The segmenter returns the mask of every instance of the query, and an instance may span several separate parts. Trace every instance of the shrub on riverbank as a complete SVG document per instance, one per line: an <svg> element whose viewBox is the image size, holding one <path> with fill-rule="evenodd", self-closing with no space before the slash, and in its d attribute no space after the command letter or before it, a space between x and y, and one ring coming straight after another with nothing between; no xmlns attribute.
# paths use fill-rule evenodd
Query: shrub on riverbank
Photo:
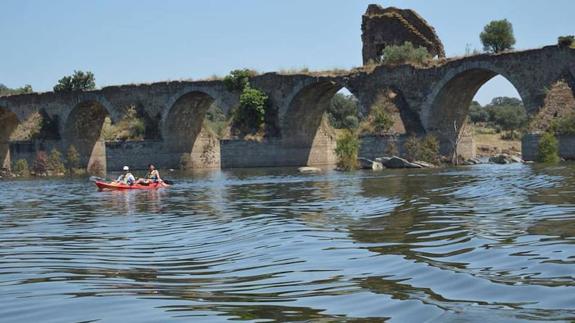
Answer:
<svg viewBox="0 0 575 323"><path fill-rule="evenodd" d="M360 142L357 134L346 129L336 141L336 147L335 152L338 160L337 165L339 169L348 171L358 168L358 155L360 146Z"/></svg>
<svg viewBox="0 0 575 323"><path fill-rule="evenodd" d="M39 176L45 176L47 172L48 168L48 157L45 151L39 151L36 153L36 157L33 165L33 169L34 175Z"/></svg>
<svg viewBox="0 0 575 323"><path fill-rule="evenodd" d="M56 176L62 175L65 174L66 169L64 163L62 159L62 154L55 148L53 148L48 158L47 163L47 170L49 171L51 175Z"/></svg>
<svg viewBox="0 0 575 323"><path fill-rule="evenodd" d="M20 159L15 162L12 170L15 175L22 177L26 177L30 176L30 171L28 163L25 159Z"/></svg>
<svg viewBox="0 0 575 323"><path fill-rule="evenodd" d="M440 162L441 158L439 151L439 142L435 136L429 135L423 137L418 137L412 136L407 139L404 144L404 148L406 156L409 161L423 161L434 164L438 164Z"/></svg>
<svg viewBox="0 0 575 323"><path fill-rule="evenodd" d="M559 152L559 148L558 141L554 134L549 132L545 132L541 137L538 144L538 150L537 161L543 163L556 163L560 161Z"/></svg>
<svg viewBox="0 0 575 323"><path fill-rule="evenodd" d="M68 147L66 154L67 165L69 174L74 175L77 171L79 167L80 163L80 157L78 152L75 146L73 145L72 145Z"/></svg>

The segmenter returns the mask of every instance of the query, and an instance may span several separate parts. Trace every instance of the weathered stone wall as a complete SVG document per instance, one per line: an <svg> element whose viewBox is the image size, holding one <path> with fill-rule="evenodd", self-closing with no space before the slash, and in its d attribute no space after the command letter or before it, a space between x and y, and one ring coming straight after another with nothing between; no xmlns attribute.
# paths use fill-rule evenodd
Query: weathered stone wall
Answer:
<svg viewBox="0 0 575 323"><path fill-rule="evenodd" d="M334 160L329 152L335 146L333 137L321 131L321 120L331 98L342 86L348 89L359 99L361 111L365 116L377 103L383 91L393 90L402 100L398 108L407 133L424 134L444 134L468 112L469 104L480 86L496 75L502 75L510 81L518 91L530 116L536 116L544 104L549 88L562 79L572 80L575 73L575 50L550 46L539 49L490 55L486 54L451 60L428 68L420 68L409 65L393 66L379 66L372 70L358 70L334 73L306 73L291 75L269 73L254 77L251 83L269 95L272 109L277 113L278 136L268 139L277 155L285 156L285 165L330 163ZM201 162L203 148L201 136L191 131L192 136L180 136L183 132L169 133L174 129L193 125L196 130L203 120L203 113L188 113L190 109L203 109L189 94L195 92L214 100L226 113L238 104L239 93L227 90L220 81L180 81L138 85L114 86L95 91L64 93L51 93L19 95L0 98L0 130L0 161L5 161L8 155L9 132L16 124L35 112L44 111L52 119L57 120L63 149L77 139L67 131L86 121L97 119L84 117L78 111L96 106L116 123L130 106L138 106L157 121L162 136L157 138L155 150L178 154L191 153L193 167L217 167L215 163ZM93 154L99 154L95 142L86 145L82 160L88 162ZM246 143L254 153L244 150L243 154L256 155L261 151L251 143ZM170 150L174 143L183 144L176 150ZM88 125L82 129L97 129L98 125ZM172 165L179 162L179 158L172 158ZM180 118L190 118L184 123ZM279 153L282 148L286 153Z"/></svg>
<svg viewBox="0 0 575 323"><path fill-rule="evenodd" d="M527 161L534 161L537 159L538 151L538 145L541 135L539 134L525 134L522 139L522 158ZM569 160L575 160L575 135L563 135L557 137L559 144L559 156L564 159Z"/></svg>
<svg viewBox="0 0 575 323"><path fill-rule="evenodd" d="M434 29L420 16L414 10L404 9L404 10L392 7L384 8L375 4L371 4L362 18L363 64L367 64L370 62L378 62L382 51L385 47L393 45L401 45L407 41L411 42L415 47L425 47L432 56L444 57L445 54L443 46Z"/></svg>

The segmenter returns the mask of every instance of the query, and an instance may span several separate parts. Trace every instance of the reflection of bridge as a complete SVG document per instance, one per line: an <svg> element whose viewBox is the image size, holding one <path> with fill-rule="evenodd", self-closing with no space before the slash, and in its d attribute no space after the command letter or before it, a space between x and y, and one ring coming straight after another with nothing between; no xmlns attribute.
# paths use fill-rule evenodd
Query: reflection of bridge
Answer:
<svg viewBox="0 0 575 323"><path fill-rule="evenodd" d="M450 60L436 67L418 68L407 65L393 67L381 66L370 72L358 71L335 75L296 74L288 75L269 73L254 77L251 84L269 95L279 130L278 137L262 142L222 142L222 164L252 166L326 164L333 162L333 138L321 125L322 116L334 94L344 86L357 97L364 115L378 102L378 98L391 90L398 95L394 98L407 132L415 134L434 133L440 138L445 154L449 149L448 141L453 134L453 123L461 124L468 113L468 107L477 90L487 81L497 75L502 75L515 86L529 115L534 117L543 106L549 89L560 80L566 80L573 91L575 80L575 50L550 46L545 48L494 55L479 55ZM72 144L79 148L84 165L104 152L98 141L105 117L109 116L113 122L117 122L129 107L134 106L141 110L151 125L157 127L160 135L152 140L114 148L114 157L135 164L134 158L158 163L165 167L175 167L183 153L190 154L193 167L197 168L219 166L219 152L207 158L207 149L217 149L202 132L203 119L209 106L214 102L227 114L238 104L239 93L228 91L221 81L176 81L140 85L109 86L97 91L62 93L27 94L0 98L0 156L5 164L10 160L8 139L18 123L27 119L32 113L39 112L57 123L59 133L51 144L63 149Z"/></svg>

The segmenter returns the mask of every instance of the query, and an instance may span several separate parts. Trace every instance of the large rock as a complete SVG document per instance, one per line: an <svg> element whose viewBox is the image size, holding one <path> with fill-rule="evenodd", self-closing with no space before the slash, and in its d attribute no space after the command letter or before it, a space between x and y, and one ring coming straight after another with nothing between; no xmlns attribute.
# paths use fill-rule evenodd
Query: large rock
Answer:
<svg viewBox="0 0 575 323"><path fill-rule="evenodd" d="M392 45L401 45L406 41L410 42L415 46L425 47L432 56L445 57L445 52L442 44L433 27L428 24L425 20L414 11L409 9L400 9L392 7L384 8L376 4L370 4L362 18L363 61L364 65L368 64L370 60L376 62L378 61L382 51L386 47Z"/></svg>
<svg viewBox="0 0 575 323"><path fill-rule="evenodd" d="M378 161L374 161L366 158L358 158L358 163L361 169L380 170L384 169L384 167L382 163Z"/></svg>
<svg viewBox="0 0 575 323"><path fill-rule="evenodd" d="M516 156L505 154L498 154L500 155L493 156L489 158L489 162L491 163L500 164L521 163L524 161L520 158Z"/></svg>
<svg viewBox="0 0 575 323"><path fill-rule="evenodd" d="M420 165L415 163L412 163L402 158L395 156L391 157L386 157L376 158L376 162L377 161L382 163L384 167L393 169L400 168L422 168L424 167Z"/></svg>

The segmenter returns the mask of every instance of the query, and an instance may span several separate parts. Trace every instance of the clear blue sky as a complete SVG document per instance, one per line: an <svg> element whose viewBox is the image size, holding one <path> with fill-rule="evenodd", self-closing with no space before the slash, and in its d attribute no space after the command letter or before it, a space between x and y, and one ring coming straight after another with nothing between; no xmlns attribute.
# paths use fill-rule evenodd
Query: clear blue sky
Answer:
<svg viewBox="0 0 575 323"><path fill-rule="evenodd" d="M507 18L513 23L518 49L531 48L555 43L558 35L575 34L575 0L489 0L463 1L459 0L409 1L321 0L163 0L109 0L89 1L67 0L50 1L40 0L3 0L0 9L0 29L2 33L2 45L0 51L0 82L12 88L30 83L36 91L49 91L58 79L76 69L94 71L98 86L205 77L215 74L224 75L232 69L246 67L267 71L303 66L313 69L348 68L361 65L361 16L369 3L415 9L436 28L449 56L464 54L467 43L473 48L482 48L478 36L485 24L494 19ZM487 103L493 96L517 94L511 85L500 78L492 81L481 89L477 97L483 103Z"/></svg>

